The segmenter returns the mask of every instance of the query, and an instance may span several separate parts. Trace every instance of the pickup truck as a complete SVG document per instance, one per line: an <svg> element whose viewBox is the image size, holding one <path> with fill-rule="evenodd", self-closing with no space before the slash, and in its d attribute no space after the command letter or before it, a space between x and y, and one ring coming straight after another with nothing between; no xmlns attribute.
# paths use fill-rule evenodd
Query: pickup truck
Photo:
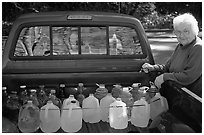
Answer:
<svg viewBox="0 0 204 135"><path fill-rule="evenodd" d="M96 89L96 83L101 84L105 84L110 92L114 84L120 84L123 86L130 86L134 83L140 83L144 86L150 86L149 82L153 81L158 73L152 72L147 74L141 71L141 68L144 63L154 64L154 60L146 34L142 25L139 20L131 16L121 14L101 12L63 12L30 13L20 16L14 23L9 35L4 49L2 61L2 86L7 87L8 93L13 90L19 90L20 85L26 85L27 88L36 88L40 85L44 85L47 87L53 87L58 88L61 83L66 85L65 93L69 93L69 88L76 87L78 83L82 83L91 90ZM191 93L189 95L189 90L185 89L181 86L172 82L165 82L160 90L161 94L166 98L169 104L169 111L159 117L157 121L153 122L148 129L142 129L129 125L127 130L111 130L105 123L93 124L83 123L83 128L78 132L168 132L202 132L202 102L200 98Z"/></svg>

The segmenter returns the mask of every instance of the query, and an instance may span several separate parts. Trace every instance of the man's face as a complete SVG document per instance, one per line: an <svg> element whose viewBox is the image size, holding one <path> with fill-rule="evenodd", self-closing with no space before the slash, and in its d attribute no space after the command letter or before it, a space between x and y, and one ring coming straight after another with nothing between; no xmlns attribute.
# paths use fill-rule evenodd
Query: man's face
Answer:
<svg viewBox="0 0 204 135"><path fill-rule="evenodd" d="M187 23L183 22L185 23L180 23L174 26L174 32L177 37L178 42L185 46L186 45L190 43L195 39L195 35L192 31L191 25Z"/></svg>

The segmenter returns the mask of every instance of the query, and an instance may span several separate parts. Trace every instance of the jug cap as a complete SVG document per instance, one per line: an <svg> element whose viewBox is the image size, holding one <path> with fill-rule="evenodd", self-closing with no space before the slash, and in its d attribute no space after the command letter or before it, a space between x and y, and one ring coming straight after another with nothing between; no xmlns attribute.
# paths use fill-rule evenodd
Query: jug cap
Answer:
<svg viewBox="0 0 204 135"><path fill-rule="evenodd" d="M83 83L78 83L78 86L82 87L83 85Z"/></svg>
<svg viewBox="0 0 204 135"><path fill-rule="evenodd" d="M36 92L36 89L31 89L30 92Z"/></svg>
<svg viewBox="0 0 204 135"><path fill-rule="evenodd" d="M23 85L19 87L23 89L26 88L26 85Z"/></svg>
<svg viewBox="0 0 204 135"><path fill-rule="evenodd" d="M65 87L65 84L60 84L60 87Z"/></svg>
<svg viewBox="0 0 204 135"><path fill-rule="evenodd" d="M70 94L69 97L74 97L74 95Z"/></svg>
<svg viewBox="0 0 204 135"><path fill-rule="evenodd" d="M2 90L7 90L7 87L2 87Z"/></svg>
<svg viewBox="0 0 204 135"><path fill-rule="evenodd" d="M52 93L56 93L56 90L55 89L51 89L50 93L51 92Z"/></svg>
<svg viewBox="0 0 204 135"><path fill-rule="evenodd" d="M32 100L28 100L27 102L28 104L32 104Z"/></svg>
<svg viewBox="0 0 204 135"><path fill-rule="evenodd" d="M134 83L133 82L132 87L138 87L142 84L140 83Z"/></svg>

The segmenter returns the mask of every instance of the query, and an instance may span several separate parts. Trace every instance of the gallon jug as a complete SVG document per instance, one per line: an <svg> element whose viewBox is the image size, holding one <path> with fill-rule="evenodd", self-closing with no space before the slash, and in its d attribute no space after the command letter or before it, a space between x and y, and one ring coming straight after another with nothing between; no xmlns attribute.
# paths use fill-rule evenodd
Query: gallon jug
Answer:
<svg viewBox="0 0 204 135"><path fill-rule="evenodd" d="M114 87L112 89L111 93L114 98L119 98L120 93L123 91L122 88L122 86L118 84L113 85Z"/></svg>
<svg viewBox="0 0 204 135"><path fill-rule="evenodd" d="M63 102L65 98L65 84L60 84L59 87L59 92L57 97L61 99L61 102Z"/></svg>
<svg viewBox="0 0 204 135"><path fill-rule="evenodd" d="M38 96L39 106L40 107L41 107L45 105L48 99L48 97L45 92L44 87L44 85L40 85L39 88L40 86L40 93L39 91L37 98Z"/></svg>
<svg viewBox="0 0 204 135"><path fill-rule="evenodd" d="M156 95L151 99L150 100L150 117L152 120L162 113L167 111L168 109L168 104L166 98L164 98L164 97L159 94L161 93L156 93Z"/></svg>
<svg viewBox="0 0 204 135"><path fill-rule="evenodd" d="M139 96L137 97L140 99L143 97L145 97L145 100L148 101L150 99L149 94L147 91L149 90L149 87L145 86L143 86L139 88L138 91Z"/></svg>
<svg viewBox="0 0 204 135"><path fill-rule="evenodd" d="M57 92L53 89L51 89L48 99L49 101L50 99L53 103L54 104L60 108L62 107L62 105L61 100L57 98L55 94Z"/></svg>
<svg viewBox="0 0 204 135"><path fill-rule="evenodd" d="M28 93L26 89L26 87L27 86L24 85L20 86L20 93L19 97L21 105L22 105L26 104L29 98Z"/></svg>
<svg viewBox="0 0 204 135"><path fill-rule="evenodd" d="M140 99L138 91L141 84L142 83L133 83L132 86L132 90L131 88L130 92L132 95L134 102Z"/></svg>
<svg viewBox="0 0 204 135"><path fill-rule="evenodd" d="M114 102L116 99L112 97L112 94L110 93L108 93L105 97L100 100L100 108L101 120L104 122L109 122L109 112L110 104Z"/></svg>
<svg viewBox="0 0 204 135"><path fill-rule="evenodd" d="M20 105L21 106L19 102L19 97L18 99L17 91L11 91L11 92L8 96L8 97L6 105L10 110L16 110L20 109Z"/></svg>
<svg viewBox="0 0 204 135"><path fill-rule="evenodd" d="M40 112L40 121L41 119L40 127L42 131L46 133L50 133L58 131L58 130L60 127L60 111L58 107L59 106L54 105L52 101L50 99L45 106L41 107Z"/></svg>
<svg viewBox="0 0 204 135"><path fill-rule="evenodd" d="M127 128L128 124L128 120L127 111L126 104L123 102L122 102L121 98L117 98L115 102L114 100L114 102L110 104L109 113L109 122L111 127L115 129L123 129Z"/></svg>
<svg viewBox="0 0 204 135"><path fill-rule="evenodd" d="M64 130L62 131L69 132L73 132L71 133L79 131L82 127L82 110L78 105L75 100L73 101L71 101L71 103L67 105L65 105L63 111L62 109L61 122L61 128Z"/></svg>
<svg viewBox="0 0 204 135"><path fill-rule="evenodd" d="M145 97L143 97L139 100L134 102L134 103L131 113L131 122L134 126L139 127L147 127L148 123L149 123L150 113L150 109L149 105L146 100Z"/></svg>
<svg viewBox="0 0 204 135"><path fill-rule="evenodd" d="M130 120L132 106L133 106L134 101L132 97L132 95L129 91L129 87L123 87L123 91L120 93L119 98L121 98L122 101L126 104L127 108L128 117Z"/></svg>
<svg viewBox="0 0 204 135"><path fill-rule="evenodd" d="M98 87L100 87L96 89L96 91L94 95L99 101L104 97L107 95L108 91L105 87L105 84L97 84Z"/></svg>
<svg viewBox="0 0 204 135"><path fill-rule="evenodd" d="M33 104L31 100L30 100L26 103L28 104L23 105L20 109L18 120L18 126L21 132L27 133L30 132L35 132L39 129L40 123L39 108Z"/></svg>
<svg viewBox="0 0 204 135"><path fill-rule="evenodd" d="M79 103L74 97L74 95L70 95L69 98L65 99L63 102L62 108L64 108L64 106L68 105L72 102L70 101L76 101L77 105L79 105Z"/></svg>
<svg viewBox="0 0 204 135"><path fill-rule="evenodd" d="M96 97L95 98L93 94L90 94L89 97L85 98L82 103L83 113L83 120L86 122L92 123L96 123L100 121L101 118L100 113L100 108L98 99Z"/></svg>
<svg viewBox="0 0 204 135"><path fill-rule="evenodd" d="M82 108L82 103L85 98L84 94L83 93L84 88L83 83L79 83L77 89L78 93L77 97L77 101L79 101L80 108L81 106Z"/></svg>
<svg viewBox="0 0 204 135"><path fill-rule="evenodd" d="M36 94L37 90L35 89L31 89L30 92L29 100L32 100L32 102L35 106L39 107L39 102L37 98L37 92Z"/></svg>

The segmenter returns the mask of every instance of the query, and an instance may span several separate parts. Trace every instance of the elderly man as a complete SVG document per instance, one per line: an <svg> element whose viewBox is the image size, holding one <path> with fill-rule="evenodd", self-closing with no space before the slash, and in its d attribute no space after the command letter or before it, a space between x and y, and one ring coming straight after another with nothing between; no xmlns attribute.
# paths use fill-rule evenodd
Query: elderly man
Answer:
<svg viewBox="0 0 204 135"><path fill-rule="evenodd" d="M174 81L186 87L199 96L202 97L202 40L197 36L199 31L198 24L197 20L190 14L189 13L185 13L174 18L173 23L174 30L174 34L175 34L179 43L176 48L174 52L168 61L163 65L151 65L148 63L143 64L142 68L146 73L150 71L160 71L164 74L159 75L156 79L155 81L155 85L159 88L160 88L162 83L165 81L169 80Z"/></svg>

